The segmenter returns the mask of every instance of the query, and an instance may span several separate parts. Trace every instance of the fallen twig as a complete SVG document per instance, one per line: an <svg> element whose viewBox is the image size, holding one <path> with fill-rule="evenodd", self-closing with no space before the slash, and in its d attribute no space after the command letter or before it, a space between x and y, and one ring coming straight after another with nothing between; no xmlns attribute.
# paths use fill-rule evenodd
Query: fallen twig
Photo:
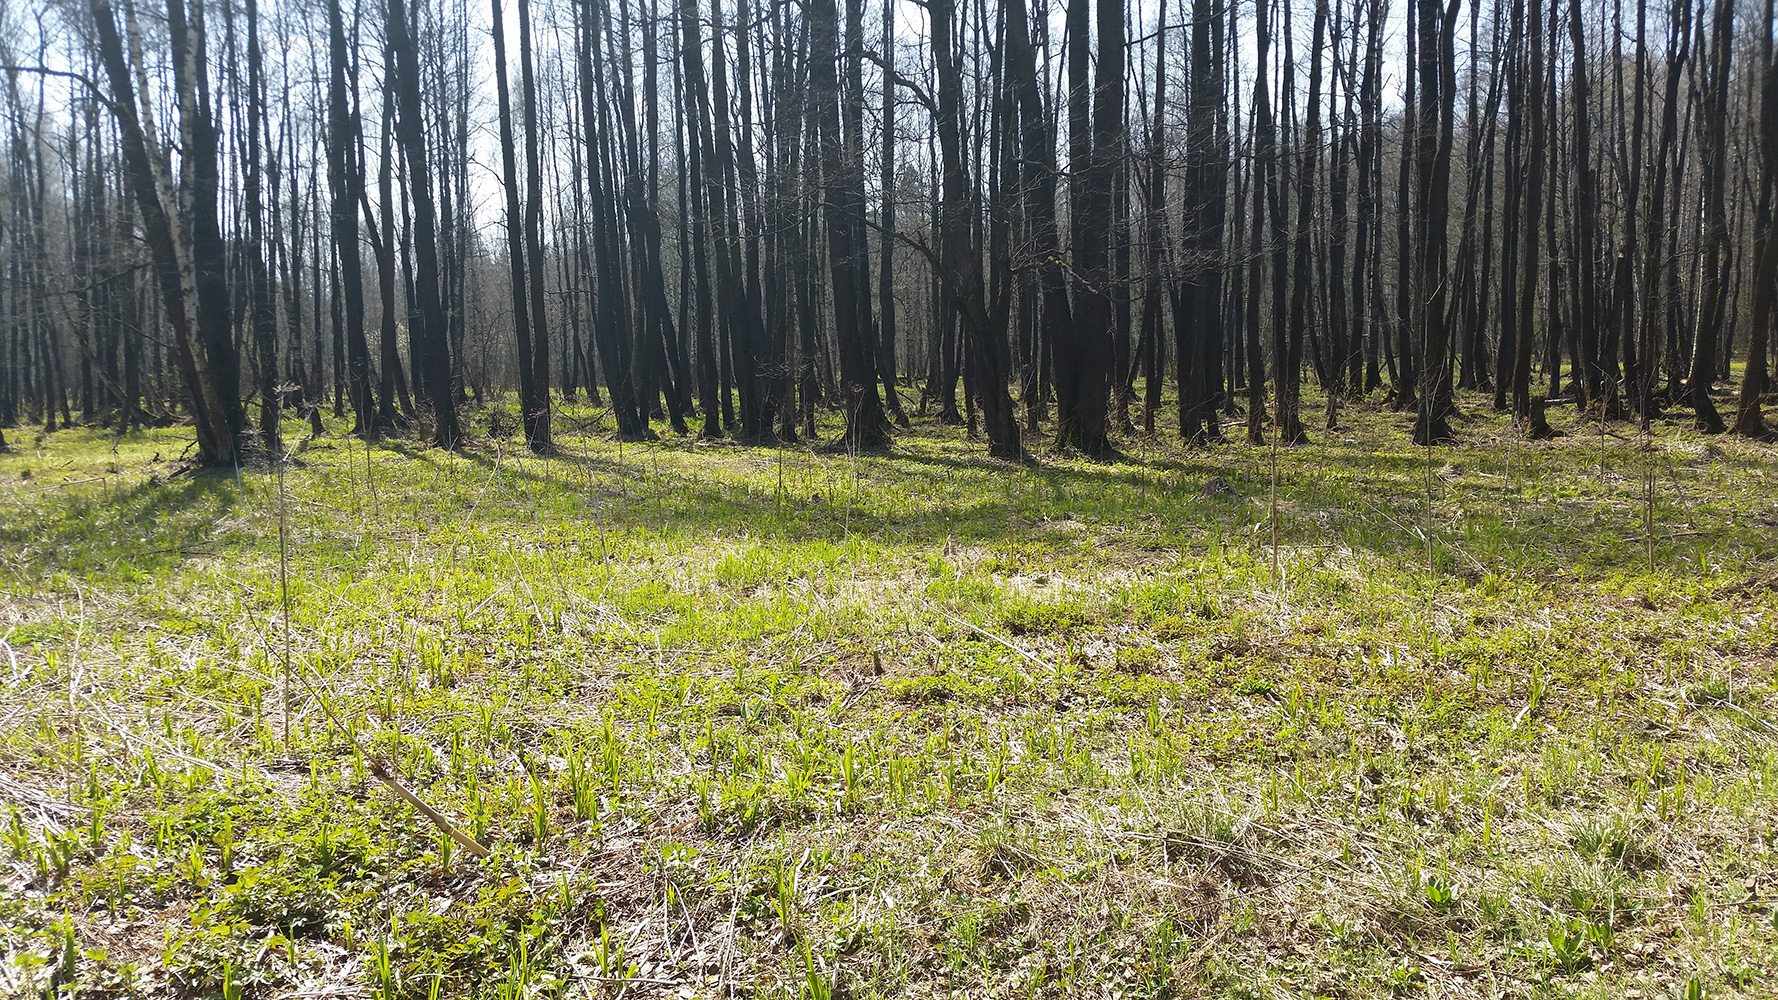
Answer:
<svg viewBox="0 0 1778 1000"><path fill-rule="evenodd" d="M379 779L402 798L421 812L439 828L465 849L478 857L485 858L490 854L488 848L461 831L444 816L426 803L394 777L381 761L373 761L370 768L373 775Z"/></svg>
<svg viewBox="0 0 1778 1000"><path fill-rule="evenodd" d="M1014 652L1042 670L1048 671L1052 666L1019 646L962 618L954 616L927 601L929 608L952 623L963 627Z"/></svg>

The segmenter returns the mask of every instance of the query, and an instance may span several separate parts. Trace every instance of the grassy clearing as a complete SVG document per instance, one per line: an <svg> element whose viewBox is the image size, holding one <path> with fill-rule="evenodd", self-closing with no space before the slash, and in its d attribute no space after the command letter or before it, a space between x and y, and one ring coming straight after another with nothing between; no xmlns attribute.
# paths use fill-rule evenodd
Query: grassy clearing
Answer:
<svg viewBox="0 0 1778 1000"><path fill-rule="evenodd" d="M923 425L884 457L690 443L617 445L570 407L560 456L543 461L485 436L460 455L328 436L304 444L288 471L289 675L280 601L278 476L174 474L188 433L19 435L0 463L0 833L0 992L77 984L83 996L770 996L1639 997L1768 995L1778 958L1778 471L1772 449L1662 427L1651 443L1581 428L1554 443L1519 444L1490 416L1465 424L1460 448L1412 450L1400 416L1354 409L1347 429L1278 453L1275 520L1270 450L1135 440L1123 462L992 463L953 430ZM492 851L476 859L370 774L378 762Z"/></svg>

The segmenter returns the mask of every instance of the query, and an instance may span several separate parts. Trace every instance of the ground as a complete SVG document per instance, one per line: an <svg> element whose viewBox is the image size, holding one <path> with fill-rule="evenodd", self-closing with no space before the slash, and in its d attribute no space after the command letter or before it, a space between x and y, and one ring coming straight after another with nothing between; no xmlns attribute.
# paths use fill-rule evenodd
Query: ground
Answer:
<svg viewBox="0 0 1778 1000"><path fill-rule="evenodd" d="M565 407L557 455L538 459L471 413L478 437L458 455L397 441L366 445L291 421L289 466L194 474L179 463L191 431L9 433L0 479L0 994L33 995L62 982L91 997L1577 997L1770 996L1778 943L1778 451L1658 423L1652 436L1558 419L1564 438L1525 444L1478 399L1465 398L1457 446L1413 449L1405 416L1359 405L1303 448L1207 447L1133 436L1117 460L992 461L957 429L919 423L883 455L695 441L619 444L597 410ZM489 852L479 859L374 775L383 769Z"/></svg>

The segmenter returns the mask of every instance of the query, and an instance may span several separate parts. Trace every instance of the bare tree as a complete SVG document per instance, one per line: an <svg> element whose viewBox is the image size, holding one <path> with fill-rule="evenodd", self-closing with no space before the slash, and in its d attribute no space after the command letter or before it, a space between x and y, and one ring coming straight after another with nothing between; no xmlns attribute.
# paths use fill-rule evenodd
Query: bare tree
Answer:
<svg viewBox="0 0 1778 1000"><path fill-rule="evenodd" d="M145 239L152 255L165 318L172 330L179 366L196 421L199 461L209 466L237 462L237 425L230 423L221 382L228 370L218 370L206 350L199 345L195 321L196 269L174 226L181 204L172 183L170 163L144 123L132 72L109 0L90 0L99 41L100 57L111 87L110 105L119 127L125 171L135 196ZM192 153L210 132L195 121L196 131L186 130ZM192 87L189 60L177 79L182 88ZM195 111L195 95L181 95L181 105Z"/></svg>
<svg viewBox="0 0 1778 1000"><path fill-rule="evenodd" d="M408 195L413 207L413 243L416 263L413 293L418 303L419 341L424 344L426 372L424 383L431 403L435 442L440 448L455 449L461 442L452 377L450 346L440 279L440 263L437 242L437 217L431 193L433 177L429 169L420 95L421 91L418 61L403 0L388 0L386 30L393 64L384 68L392 77L397 106L396 131L406 163Z"/></svg>
<svg viewBox="0 0 1778 1000"><path fill-rule="evenodd" d="M1747 355L1733 429L1739 435L1762 439L1774 437L1763 418L1762 401L1768 383L1768 352L1775 302L1778 297L1778 234L1774 233L1773 189L1778 188L1778 59L1773 58L1774 0L1765 0L1757 47L1760 90L1758 142L1759 171L1754 228L1754 262L1752 274L1752 314L1748 338Z"/></svg>

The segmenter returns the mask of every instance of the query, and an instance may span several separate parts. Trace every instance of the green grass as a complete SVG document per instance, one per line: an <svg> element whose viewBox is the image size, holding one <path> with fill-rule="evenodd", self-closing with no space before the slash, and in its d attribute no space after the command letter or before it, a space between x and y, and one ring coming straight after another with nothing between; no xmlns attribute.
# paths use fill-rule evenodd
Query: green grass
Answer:
<svg viewBox="0 0 1778 1000"><path fill-rule="evenodd" d="M60 984L89 996L649 996L1640 997L1768 995L1778 947L1778 470L1773 449L1661 425L1650 442L1623 428L1526 445L1473 398L1459 447L1413 450L1403 417L1360 406L1298 449L1272 450L1131 438L1121 461L992 462L954 429L921 424L885 456L686 442L620 445L601 432L598 412L566 407L559 455L543 460L484 433L460 454L328 435L300 444L286 475L290 674L280 594L279 483L272 470L192 474L176 465L190 431L13 433L0 472L0 993L33 995ZM474 858L370 774L377 762L492 851Z"/></svg>

